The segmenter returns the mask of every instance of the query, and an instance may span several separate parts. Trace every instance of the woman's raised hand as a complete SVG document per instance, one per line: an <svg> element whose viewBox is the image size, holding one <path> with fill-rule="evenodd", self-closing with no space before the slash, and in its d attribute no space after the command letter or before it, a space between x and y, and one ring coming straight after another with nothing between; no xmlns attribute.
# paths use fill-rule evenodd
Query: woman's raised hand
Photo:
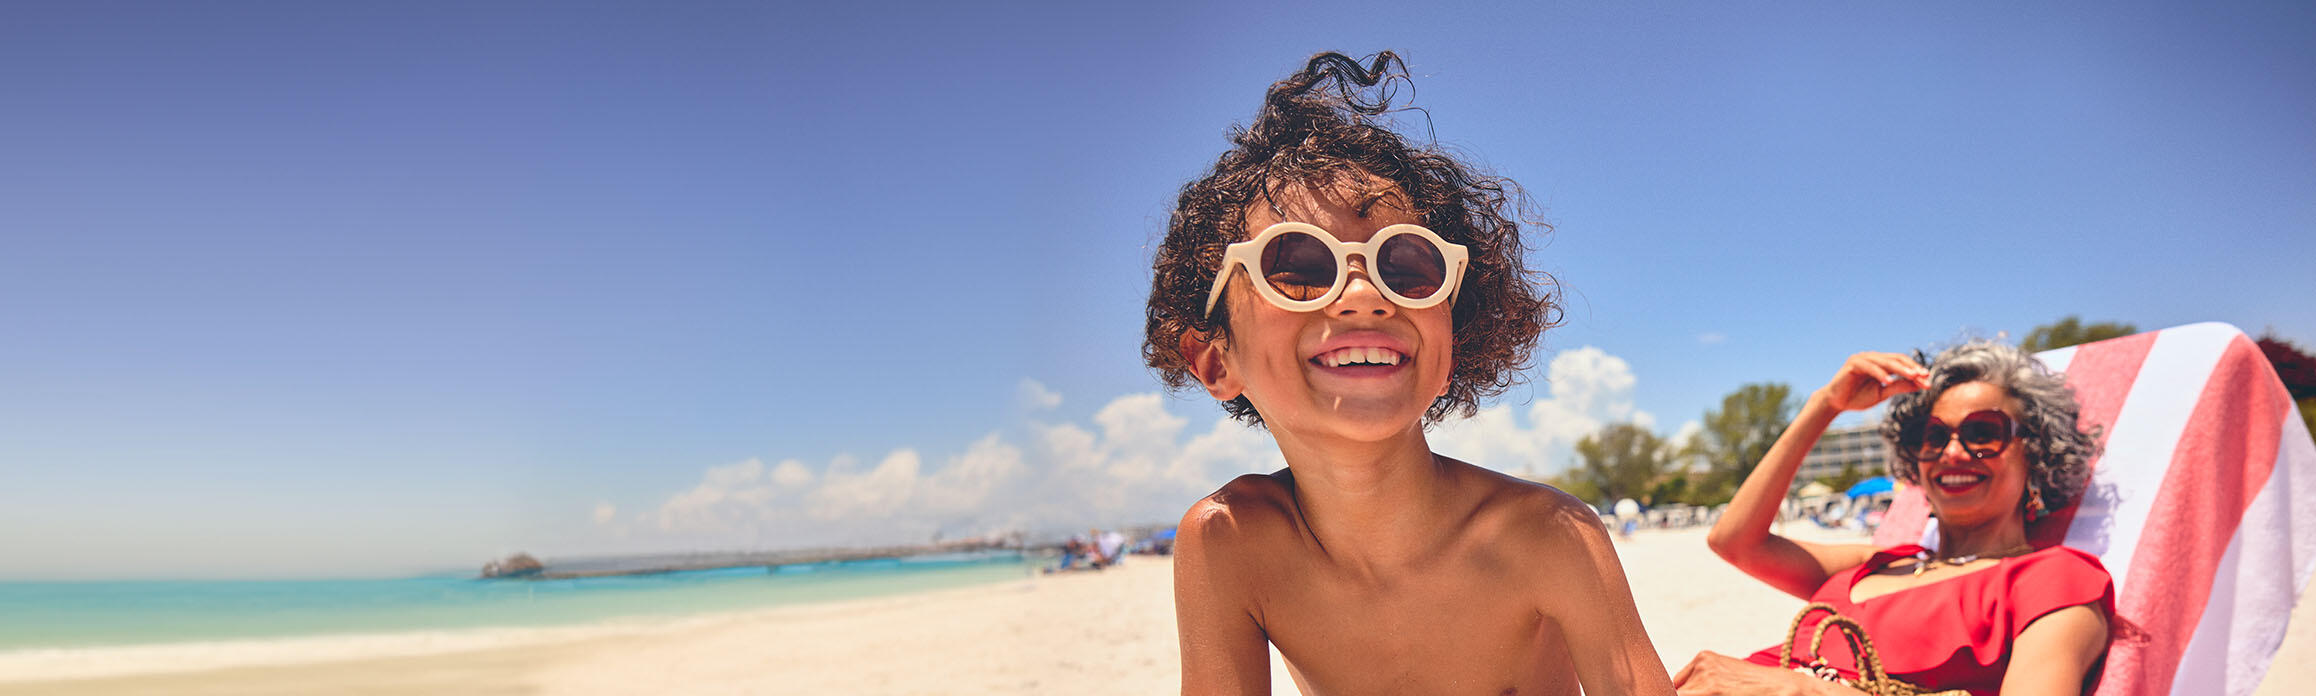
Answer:
<svg viewBox="0 0 2316 696"><path fill-rule="evenodd" d="M1906 355L1878 352L1861 352L1849 357L1823 391L1826 404L1840 411L1865 410L1892 396L1919 390L1928 385L1930 371Z"/></svg>

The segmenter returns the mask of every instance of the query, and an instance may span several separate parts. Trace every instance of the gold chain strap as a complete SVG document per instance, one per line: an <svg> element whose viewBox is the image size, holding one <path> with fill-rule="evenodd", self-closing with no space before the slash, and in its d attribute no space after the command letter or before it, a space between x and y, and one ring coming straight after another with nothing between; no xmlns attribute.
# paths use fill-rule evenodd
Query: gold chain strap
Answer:
<svg viewBox="0 0 2316 696"><path fill-rule="evenodd" d="M1881 665L1878 654L1862 626L1825 603L1811 603L1798 612L1788 630L1788 638L1780 645L1780 668L1791 668L1822 679L1836 681L1876 696L1969 696L1965 690L1928 691L1918 686L1888 676ZM1858 666L1859 678L1854 680L1839 678L1837 671L1825 663L1821 648L1828 627L1839 629ZM1821 610L1828 616L1816 626L1811 635L1810 655L1816 656L1810 665L1800 665L1792 658L1792 649L1799 638L1802 624L1807 618Z"/></svg>

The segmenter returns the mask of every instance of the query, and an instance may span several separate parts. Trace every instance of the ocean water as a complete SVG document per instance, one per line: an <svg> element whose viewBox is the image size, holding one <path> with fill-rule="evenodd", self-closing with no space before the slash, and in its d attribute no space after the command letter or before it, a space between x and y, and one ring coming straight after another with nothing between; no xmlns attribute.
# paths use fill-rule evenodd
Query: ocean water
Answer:
<svg viewBox="0 0 2316 696"><path fill-rule="evenodd" d="M1033 569L1019 553L1001 552L790 566L769 571L762 567L551 581L483 581L465 575L366 580L41 582L0 582L0 654L133 646L379 634L434 633L491 627L552 627L626 618L664 617L906 593L1024 579Z"/></svg>

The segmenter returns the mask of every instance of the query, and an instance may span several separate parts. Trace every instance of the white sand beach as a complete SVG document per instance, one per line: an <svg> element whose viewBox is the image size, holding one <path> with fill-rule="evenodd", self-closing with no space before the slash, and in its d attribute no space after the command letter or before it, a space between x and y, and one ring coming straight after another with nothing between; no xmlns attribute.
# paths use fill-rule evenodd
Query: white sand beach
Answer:
<svg viewBox="0 0 2316 696"><path fill-rule="evenodd" d="M1177 693L1177 662L1168 559L1136 556L1119 568L901 596L779 608L507 638L505 645L459 644L445 651L355 659L282 656L291 663L60 681L25 681L25 673L0 673L0 694L621 694L648 693L723 694L846 693L872 694ZM1703 529L1644 532L1617 544L1650 635L1670 670L1700 650L1742 654L1774 643L1799 602L1737 572L1705 550ZM2316 613L2304 602L2261 695L2295 693L2316 680ZM1283 667L1273 664L1274 693L1295 693Z"/></svg>

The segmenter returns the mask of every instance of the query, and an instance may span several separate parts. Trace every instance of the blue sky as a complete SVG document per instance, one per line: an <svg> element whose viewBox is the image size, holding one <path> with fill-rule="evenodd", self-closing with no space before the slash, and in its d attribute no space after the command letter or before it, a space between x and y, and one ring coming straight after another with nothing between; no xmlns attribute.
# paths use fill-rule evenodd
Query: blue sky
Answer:
<svg viewBox="0 0 2316 696"><path fill-rule="evenodd" d="M1149 253L1178 186L1200 174L1270 84L1317 50L1401 52L1439 142L1524 185L1550 231L1530 260L1566 285L1567 324L1547 334L1531 383L1504 397L1485 423L1449 426L1441 449L1511 471L1558 469L1571 427L1639 417L1669 435L1744 382L1779 380L1812 389L1850 351L1922 347L2027 328L2071 314L2152 328L2219 320L2316 346L2316 240L2316 10L2302 4L1723 7L1559 4L1088 7L1073 3L922 6L871 2L798 7L751 4L44 5L12 8L0 27L0 389L0 577L344 575L465 567L516 549L556 554L902 540L1015 526L1056 529L1165 519L1230 473L1268 467L1277 455L1195 394L1163 396L1136 356Z"/></svg>

